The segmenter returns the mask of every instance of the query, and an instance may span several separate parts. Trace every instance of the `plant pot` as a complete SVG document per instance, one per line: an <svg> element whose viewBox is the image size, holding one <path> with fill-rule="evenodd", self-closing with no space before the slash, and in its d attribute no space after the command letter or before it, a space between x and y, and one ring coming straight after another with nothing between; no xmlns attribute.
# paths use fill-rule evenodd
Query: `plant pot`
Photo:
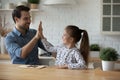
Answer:
<svg viewBox="0 0 120 80"><path fill-rule="evenodd" d="M90 55L88 56L93 57L99 57L99 55L100 51L90 51Z"/></svg>
<svg viewBox="0 0 120 80"><path fill-rule="evenodd" d="M115 61L106 61L102 60L102 70L105 71L110 71L114 70Z"/></svg>
<svg viewBox="0 0 120 80"><path fill-rule="evenodd" d="M32 4L31 2L30 7L32 9L38 9L38 4Z"/></svg>

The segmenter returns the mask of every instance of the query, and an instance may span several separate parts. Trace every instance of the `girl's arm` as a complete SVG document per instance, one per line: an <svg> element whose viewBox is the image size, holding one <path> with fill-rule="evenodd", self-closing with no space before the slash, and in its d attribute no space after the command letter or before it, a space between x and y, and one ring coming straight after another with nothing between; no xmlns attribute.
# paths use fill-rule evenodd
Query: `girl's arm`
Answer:
<svg viewBox="0 0 120 80"><path fill-rule="evenodd" d="M45 48L48 52L57 52L57 48L52 45L52 44L47 41L43 34L42 23L43 22L40 22L39 29L39 37L41 38L41 42L42 42Z"/></svg>
<svg viewBox="0 0 120 80"><path fill-rule="evenodd" d="M55 47L45 39L41 39L41 41L43 44L45 48L48 52L57 52L57 47Z"/></svg>

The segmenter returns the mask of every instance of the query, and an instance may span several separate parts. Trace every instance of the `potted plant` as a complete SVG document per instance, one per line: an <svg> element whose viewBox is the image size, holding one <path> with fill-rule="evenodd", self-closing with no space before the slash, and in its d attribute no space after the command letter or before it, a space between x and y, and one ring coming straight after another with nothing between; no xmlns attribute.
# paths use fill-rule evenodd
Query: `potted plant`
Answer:
<svg viewBox="0 0 120 80"><path fill-rule="evenodd" d="M100 47L98 44L92 44L90 45L90 49L91 53L90 51L90 57L99 57Z"/></svg>
<svg viewBox="0 0 120 80"><path fill-rule="evenodd" d="M116 60L117 62L119 55L118 56L117 52L114 48L106 47L108 48L103 48L100 52L100 58L102 61L102 67L103 71L113 70L114 68L114 64Z"/></svg>
<svg viewBox="0 0 120 80"><path fill-rule="evenodd" d="M31 9L37 9L38 7L38 3L39 5L40 0L28 0L29 5Z"/></svg>
<svg viewBox="0 0 120 80"><path fill-rule="evenodd" d="M100 51L100 48L98 44L91 44L90 46L90 50L93 51Z"/></svg>

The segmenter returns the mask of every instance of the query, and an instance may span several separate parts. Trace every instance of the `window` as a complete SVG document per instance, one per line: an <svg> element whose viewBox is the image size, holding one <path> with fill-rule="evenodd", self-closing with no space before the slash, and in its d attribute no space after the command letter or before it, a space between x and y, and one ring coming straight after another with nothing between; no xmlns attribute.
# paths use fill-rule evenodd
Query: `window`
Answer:
<svg viewBox="0 0 120 80"><path fill-rule="evenodd" d="M120 34L120 0L102 0L102 33L107 34Z"/></svg>

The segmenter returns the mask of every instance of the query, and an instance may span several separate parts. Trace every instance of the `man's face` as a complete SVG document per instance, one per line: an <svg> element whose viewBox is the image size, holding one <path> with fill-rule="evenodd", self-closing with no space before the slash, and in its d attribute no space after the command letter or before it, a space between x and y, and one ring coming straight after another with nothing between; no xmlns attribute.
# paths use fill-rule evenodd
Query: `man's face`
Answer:
<svg viewBox="0 0 120 80"><path fill-rule="evenodd" d="M19 28L20 29L24 30L28 30L31 22L31 17L29 12L23 11L21 13L21 17L20 18L16 18L16 23Z"/></svg>

